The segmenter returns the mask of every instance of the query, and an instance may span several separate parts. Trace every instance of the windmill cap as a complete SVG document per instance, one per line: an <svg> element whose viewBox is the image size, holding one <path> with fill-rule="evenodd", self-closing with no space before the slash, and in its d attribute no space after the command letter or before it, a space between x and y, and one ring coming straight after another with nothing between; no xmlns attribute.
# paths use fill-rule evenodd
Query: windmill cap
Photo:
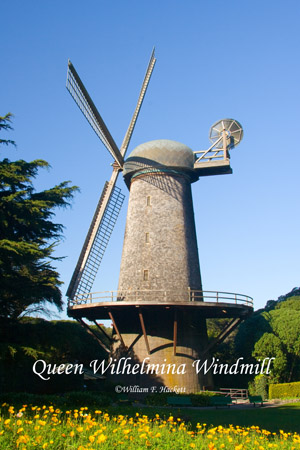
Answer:
<svg viewBox="0 0 300 450"><path fill-rule="evenodd" d="M125 161L123 174L125 176L145 168L176 168L186 170L193 170L195 160L195 156L192 149L181 143L173 140L162 139L160 140L155 140L144 143L136 147Z"/></svg>

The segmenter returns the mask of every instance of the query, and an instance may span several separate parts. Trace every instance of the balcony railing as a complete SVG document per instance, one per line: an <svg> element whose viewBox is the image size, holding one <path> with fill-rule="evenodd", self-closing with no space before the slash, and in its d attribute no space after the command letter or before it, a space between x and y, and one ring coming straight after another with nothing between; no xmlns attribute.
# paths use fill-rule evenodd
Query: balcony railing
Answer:
<svg viewBox="0 0 300 450"><path fill-rule="evenodd" d="M209 291L193 290L188 288L186 291L180 291L182 292L167 290L127 290L109 291L81 294L69 300L69 307L84 304L108 302L119 302L123 301L130 302L149 302L153 303L158 302L202 302L225 303L241 304L246 306L253 307L253 299L249 296L241 294L235 293L215 291Z"/></svg>

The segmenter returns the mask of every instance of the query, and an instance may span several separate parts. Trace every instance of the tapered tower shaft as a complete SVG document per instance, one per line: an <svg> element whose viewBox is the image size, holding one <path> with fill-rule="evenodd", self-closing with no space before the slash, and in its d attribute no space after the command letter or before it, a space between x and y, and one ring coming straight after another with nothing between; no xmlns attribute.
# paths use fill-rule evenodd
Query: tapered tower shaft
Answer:
<svg viewBox="0 0 300 450"><path fill-rule="evenodd" d="M123 339L124 346L115 346L115 355L119 358L122 353L130 356L134 362L142 363L146 359L148 364L161 369L164 364L171 364L175 369L168 373L160 373L149 376L140 376L130 381L143 385L150 386L158 384L172 388L176 386L182 388L184 392L194 392L213 383L210 376L198 376L192 364L195 360L200 359L207 346L206 319L188 309L191 299L191 292L202 290L191 189L191 183L199 178L193 169L194 157L192 150L182 144L173 141L161 140L143 144L133 151L125 163L125 179L130 189L130 194L118 289L120 301L128 302L137 301L137 314L118 314L117 319Z"/></svg>
<svg viewBox="0 0 300 450"><path fill-rule="evenodd" d="M198 290L202 289L193 209L190 178L186 175L176 171L171 172L161 170L160 172L138 174L131 179L129 203L118 290L142 290L150 291L145 299L154 301L163 299L162 292L167 291L168 301L179 301L186 300L189 288Z"/></svg>

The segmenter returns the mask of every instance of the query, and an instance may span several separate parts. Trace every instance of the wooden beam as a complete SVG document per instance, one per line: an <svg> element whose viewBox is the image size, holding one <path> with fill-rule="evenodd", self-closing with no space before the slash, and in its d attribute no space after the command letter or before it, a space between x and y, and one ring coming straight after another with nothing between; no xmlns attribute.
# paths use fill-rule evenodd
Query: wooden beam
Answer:
<svg viewBox="0 0 300 450"><path fill-rule="evenodd" d="M202 358L210 351L214 348L219 344L223 342L228 335L244 320L241 318L233 318L223 329L219 334L204 351L202 354Z"/></svg>
<svg viewBox="0 0 300 450"><path fill-rule="evenodd" d="M139 317L143 334L147 350L148 354L150 354L150 348L147 335L145 326L142 311L140 307L139 310Z"/></svg>
<svg viewBox="0 0 300 450"><path fill-rule="evenodd" d="M100 331L105 335L107 339L109 339L110 342L114 342L113 341L112 337L108 335L106 331L95 321L97 320L95 320L93 321Z"/></svg>
<svg viewBox="0 0 300 450"><path fill-rule="evenodd" d="M97 335L83 320L84 319L78 318L77 320L86 330L91 336L95 338L102 348L103 348L109 355L110 351L105 345Z"/></svg>
<svg viewBox="0 0 300 450"><path fill-rule="evenodd" d="M143 334L138 334L140 335L137 335L128 348L128 352L131 350L141 337L142 335Z"/></svg>
<svg viewBox="0 0 300 450"><path fill-rule="evenodd" d="M175 307L174 312L174 317L173 334L173 342L174 356L176 356L177 338L178 325L177 314L177 310Z"/></svg>
<svg viewBox="0 0 300 450"><path fill-rule="evenodd" d="M125 348L126 348L125 344L121 335L119 331L114 318L111 312L112 311L108 311L108 314L113 324L113 326L118 337L121 343L121 345Z"/></svg>

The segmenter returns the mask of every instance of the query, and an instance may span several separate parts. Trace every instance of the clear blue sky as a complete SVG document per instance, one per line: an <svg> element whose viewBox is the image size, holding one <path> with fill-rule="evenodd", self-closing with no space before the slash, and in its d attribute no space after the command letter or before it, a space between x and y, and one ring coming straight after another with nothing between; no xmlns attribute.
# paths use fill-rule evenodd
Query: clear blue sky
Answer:
<svg viewBox="0 0 300 450"><path fill-rule="evenodd" d="M240 146L231 152L232 175L203 178L193 185L194 205L201 267L204 289L237 292L253 296L256 309L263 307L268 299L275 299L300 284L299 262L300 248L299 170L300 164L299 133L299 43L300 0L234 0L230 1L128 0L102 1L15 0L1 5L1 107L0 116L10 111L15 115L13 132L6 136L17 141L18 149L2 148L3 154L11 159L45 159L53 166L50 172L41 172L35 183L37 190L49 187L64 180L69 180L80 188L71 208L57 213L56 220L65 226L64 239L57 248L57 255L67 257L57 265L65 293L104 182L110 176L112 159L89 126L65 88L67 60L71 59L116 141L120 145L133 111L152 47L156 47L157 63L129 150L148 140L165 138L181 141L195 150L207 148L209 127L218 119L231 116L241 122L244 129L244 138ZM113 290L117 288L128 195L121 176L118 183L127 197L93 290Z"/></svg>

